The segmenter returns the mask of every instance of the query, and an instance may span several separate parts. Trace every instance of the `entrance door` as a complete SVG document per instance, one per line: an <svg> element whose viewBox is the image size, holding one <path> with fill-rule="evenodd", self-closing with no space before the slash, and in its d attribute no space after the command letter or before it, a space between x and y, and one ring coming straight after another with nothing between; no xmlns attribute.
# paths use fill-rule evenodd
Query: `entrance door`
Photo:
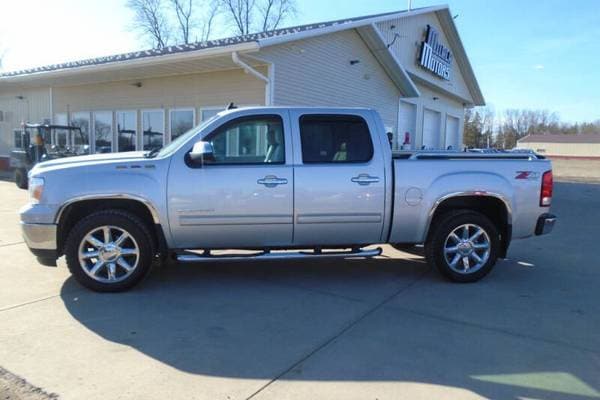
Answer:
<svg viewBox="0 0 600 400"><path fill-rule="evenodd" d="M405 137L408 133L410 144L410 149L414 149L415 144L416 132L416 113L417 105L403 101L400 101L398 128L398 133L396 142L397 148L401 149L405 139Z"/></svg>
<svg viewBox="0 0 600 400"><path fill-rule="evenodd" d="M378 243L381 239L385 201L385 170L381 144L377 142L378 137L372 134L376 129L373 121L369 121L368 115L357 115L303 114L299 112L292 112L292 120L299 123L300 146L295 146L296 159L302 161L295 166L295 208L294 245L345 245Z"/></svg>
<svg viewBox="0 0 600 400"><path fill-rule="evenodd" d="M441 117L441 113L428 109L424 109L423 124L423 145L425 149L439 149L440 147L441 131L440 133Z"/></svg>
<svg viewBox="0 0 600 400"><path fill-rule="evenodd" d="M460 150L459 135L459 119L451 116L447 116L446 123L445 148L451 150Z"/></svg>
<svg viewBox="0 0 600 400"><path fill-rule="evenodd" d="M292 240L293 222L293 186L294 182L290 136L287 112L282 110L265 115L247 115L226 122L203 139L211 143L214 149L214 160L206 160L200 168L189 165L184 156L173 157L169 172L168 189L169 221L173 238L178 248L260 248L290 244Z"/></svg>

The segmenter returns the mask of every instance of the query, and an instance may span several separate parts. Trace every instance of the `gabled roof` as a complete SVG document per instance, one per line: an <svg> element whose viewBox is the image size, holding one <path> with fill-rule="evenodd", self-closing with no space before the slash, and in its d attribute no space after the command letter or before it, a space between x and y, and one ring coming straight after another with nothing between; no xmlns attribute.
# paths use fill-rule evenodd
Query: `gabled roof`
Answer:
<svg viewBox="0 0 600 400"><path fill-rule="evenodd" d="M44 66L16 71L0 73L0 82L15 82L27 80L31 77L48 78L79 72L112 71L127 67L133 68L155 62L168 62L226 55L234 51L247 52L260 50L260 48L351 29L357 29L365 42L371 46L381 47L384 42L374 24L396 18L406 18L417 15L435 12L442 24L450 45L454 51L457 62L467 84L475 105L486 104L447 5L438 6L419 8L331 21L297 26L252 34L183 45L168 46L162 49L154 49L120 54ZM418 97L420 93L404 68L391 52L375 55L404 95L408 97Z"/></svg>
<svg viewBox="0 0 600 400"><path fill-rule="evenodd" d="M528 135L518 140L518 143L576 143L581 144L600 143L600 134L536 134L532 135Z"/></svg>
<svg viewBox="0 0 600 400"><path fill-rule="evenodd" d="M409 12L407 11L392 12L339 20L296 26L251 34L187 44L168 46L161 49L151 49L68 62L0 73L0 78L5 77L19 76L46 72L113 63L182 53L197 52L208 49L221 48L253 42L260 42L269 39L281 38L297 40L300 33L321 30L327 28L342 27L347 30L350 24L393 16ZM274 42L268 42L268 46Z"/></svg>

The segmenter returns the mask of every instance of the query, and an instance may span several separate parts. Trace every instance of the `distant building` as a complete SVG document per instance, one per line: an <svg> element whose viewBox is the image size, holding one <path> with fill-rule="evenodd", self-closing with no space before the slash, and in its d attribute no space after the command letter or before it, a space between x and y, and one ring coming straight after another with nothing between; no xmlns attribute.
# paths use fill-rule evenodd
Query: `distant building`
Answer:
<svg viewBox="0 0 600 400"><path fill-rule="evenodd" d="M595 158L600 159L600 134L580 134L576 135L558 134L553 135L548 134L544 135L529 135L517 141L517 148L524 149L530 149L542 155L558 158Z"/></svg>
<svg viewBox="0 0 600 400"><path fill-rule="evenodd" d="M0 73L0 160L5 162L13 143L13 133L24 122L47 122L80 126L84 138L66 146L80 146L91 152L146 150L169 143L172 139L218 112L231 102L237 105L313 106L370 107L380 112L387 131L392 133L394 147L401 147L407 137L412 149L460 149L463 142L463 116L465 108L485 104L483 97L448 6L437 6L300 26L224 39L122 54L16 71Z"/></svg>

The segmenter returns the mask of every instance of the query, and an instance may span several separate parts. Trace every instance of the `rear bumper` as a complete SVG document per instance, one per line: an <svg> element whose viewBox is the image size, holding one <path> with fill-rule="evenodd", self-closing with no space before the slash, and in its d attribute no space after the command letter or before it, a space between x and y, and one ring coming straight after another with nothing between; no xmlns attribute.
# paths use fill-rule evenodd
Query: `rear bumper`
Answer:
<svg viewBox="0 0 600 400"><path fill-rule="evenodd" d="M547 214L543 214L539 217L536 225L535 234L539 236L540 235L549 234L552 230L556 221L557 217L555 215L546 213Z"/></svg>

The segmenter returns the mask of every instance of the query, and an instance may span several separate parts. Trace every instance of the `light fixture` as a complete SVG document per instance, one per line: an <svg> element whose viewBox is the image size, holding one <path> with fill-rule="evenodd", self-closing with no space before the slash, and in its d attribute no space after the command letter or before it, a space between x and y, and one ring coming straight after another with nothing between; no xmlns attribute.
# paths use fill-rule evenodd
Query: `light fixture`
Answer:
<svg viewBox="0 0 600 400"><path fill-rule="evenodd" d="M360 60L354 59L356 60L350 60L350 65L352 65L352 66L360 63Z"/></svg>

